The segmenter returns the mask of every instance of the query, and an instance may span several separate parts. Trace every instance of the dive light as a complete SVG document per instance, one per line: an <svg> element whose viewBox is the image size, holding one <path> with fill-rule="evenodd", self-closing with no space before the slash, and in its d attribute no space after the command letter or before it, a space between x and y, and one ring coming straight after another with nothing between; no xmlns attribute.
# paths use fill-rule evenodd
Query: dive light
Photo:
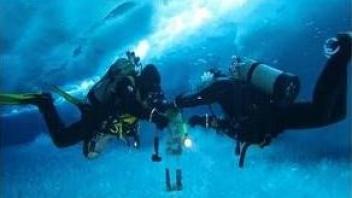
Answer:
<svg viewBox="0 0 352 198"><path fill-rule="evenodd" d="M189 134L187 134L184 139L183 142L184 147L189 148L191 148L193 144L192 139L187 135Z"/></svg>

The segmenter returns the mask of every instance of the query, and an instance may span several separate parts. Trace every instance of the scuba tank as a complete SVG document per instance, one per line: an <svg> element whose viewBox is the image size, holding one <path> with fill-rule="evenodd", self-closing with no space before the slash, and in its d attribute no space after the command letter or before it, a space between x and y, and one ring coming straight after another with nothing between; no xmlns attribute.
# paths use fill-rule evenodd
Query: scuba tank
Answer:
<svg viewBox="0 0 352 198"><path fill-rule="evenodd" d="M233 78L240 81L248 83L261 92L271 97L273 102L282 103L289 103L293 102L299 93L300 85L299 79L296 75L282 71L265 64L250 59L244 58L234 57L231 65L230 66L230 72Z"/></svg>
<svg viewBox="0 0 352 198"><path fill-rule="evenodd" d="M91 101L90 102L94 104L108 104L114 98L116 85L119 83L122 78L127 77L133 77L138 76L142 68L139 57L135 56L134 52L127 52L126 54L127 58L120 58L115 61L110 67L104 76L90 89L88 93L88 97Z"/></svg>

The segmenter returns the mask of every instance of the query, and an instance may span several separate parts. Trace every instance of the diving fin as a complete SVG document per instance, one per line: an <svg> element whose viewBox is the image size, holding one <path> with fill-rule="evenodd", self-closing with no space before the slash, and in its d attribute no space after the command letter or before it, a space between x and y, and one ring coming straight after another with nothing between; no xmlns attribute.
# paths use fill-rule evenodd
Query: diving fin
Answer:
<svg viewBox="0 0 352 198"><path fill-rule="evenodd" d="M28 93L12 94L0 93L0 105L22 105L29 104L38 105L42 100L46 98L46 95L42 93Z"/></svg>
<svg viewBox="0 0 352 198"><path fill-rule="evenodd" d="M182 170L180 169L176 169L176 189L177 191L181 191L183 189L182 180Z"/></svg>
<svg viewBox="0 0 352 198"><path fill-rule="evenodd" d="M165 170L165 179L166 189L168 192L177 191L181 191L183 189L182 180L182 170L180 169L176 169L176 183L175 185L171 185L170 171L167 167Z"/></svg>
<svg viewBox="0 0 352 198"><path fill-rule="evenodd" d="M172 191L171 183L170 178L170 172L168 168L166 168L165 171L165 178L166 190L168 191Z"/></svg>

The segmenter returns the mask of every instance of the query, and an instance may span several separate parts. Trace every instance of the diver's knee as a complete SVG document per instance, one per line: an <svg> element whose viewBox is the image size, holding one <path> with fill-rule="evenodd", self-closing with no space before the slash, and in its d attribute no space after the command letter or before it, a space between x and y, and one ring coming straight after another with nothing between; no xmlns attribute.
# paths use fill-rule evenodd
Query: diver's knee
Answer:
<svg viewBox="0 0 352 198"><path fill-rule="evenodd" d="M82 148L83 154L86 158L86 159L91 160L98 158L100 155L100 150L96 148L95 142L90 140L84 140L83 145L83 150Z"/></svg>
<svg viewBox="0 0 352 198"><path fill-rule="evenodd" d="M53 136L52 134L51 138L52 137L53 144L58 148L64 148L69 146L72 144L70 144L62 138L59 136Z"/></svg>
<svg viewBox="0 0 352 198"><path fill-rule="evenodd" d="M99 157L100 156L100 152L97 151L91 148L89 144L85 143L84 142L83 149L83 155L84 155L86 159L91 160L93 160Z"/></svg>
<svg viewBox="0 0 352 198"><path fill-rule="evenodd" d="M93 151L93 152L84 153L84 156L87 158L85 159L92 160L97 159L100 155L100 153L96 152Z"/></svg>

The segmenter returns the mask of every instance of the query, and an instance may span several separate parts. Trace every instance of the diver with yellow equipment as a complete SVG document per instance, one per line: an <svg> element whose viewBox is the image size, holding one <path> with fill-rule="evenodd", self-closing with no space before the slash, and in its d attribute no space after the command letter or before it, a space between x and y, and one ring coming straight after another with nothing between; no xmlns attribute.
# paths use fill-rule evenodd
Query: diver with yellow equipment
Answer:
<svg viewBox="0 0 352 198"><path fill-rule="evenodd" d="M295 102L300 86L298 77L292 74L284 72L256 61L244 58L234 57L229 74L224 77L220 75L216 78L210 78L216 75L210 72L203 78L212 80L205 86L193 93L186 95L181 95L176 98L175 103L179 108L191 107L201 105L209 105L213 103L219 103L225 114L225 118L218 118L214 113L203 116L195 115L188 120L191 126L199 125L208 128L214 128L221 131L237 141L236 150L236 154L240 155L239 166L243 168L246 151L249 146L254 144L263 147L270 144L271 140L286 129L300 129L322 127L345 119L347 106L347 67L350 61L351 57L352 33L342 33L326 41L324 48L325 55L328 59L326 64L317 82L313 93L313 97L312 101L304 102Z"/></svg>
<svg viewBox="0 0 352 198"><path fill-rule="evenodd" d="M149 120L156 124L157 128L164 129L168 124L168 118L155 109L160 104L165 103L160 85L161 80L159 72L154 65L148 65L143 68L138 59L133 52L127 52L127 58L119 58L111 65L107 72L89 91L86 100L81 100L74 97L57 87L54 87L54 91L79 108L81 112L81 119L69 126L65 126L58 113L54 105L53 99L50 93L7 94L0 94L0 104L5 105L26 105L28 104L37 106L39 110L42 114L49 130L49 134L54 144L58 147L65 147L73 145L84 140L83 149L84 155L88 158L94 158L98 156L107 141L117 137L128 142L132 138L132 143L135 147L139 147L138 123L139 119Z"/></svg>

